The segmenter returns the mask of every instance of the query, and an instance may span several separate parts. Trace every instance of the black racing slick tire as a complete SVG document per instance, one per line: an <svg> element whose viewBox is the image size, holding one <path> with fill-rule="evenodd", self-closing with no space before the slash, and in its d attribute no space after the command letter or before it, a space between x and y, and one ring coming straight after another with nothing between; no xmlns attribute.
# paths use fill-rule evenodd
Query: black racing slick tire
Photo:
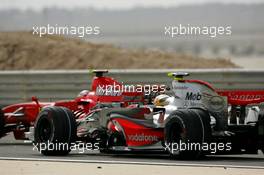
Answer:
<svg viewBox="0 0 264 175"><path fill-rule="evenodd" d="M260 141L260 148L264 155L264 111L262 111L264 110L260 111L258 118L258 133Z"/></svg>
<svg viewBox="0 0 264 175"><path fill-rule="evenodd" d="M202 156L204 152L201 149L202 144L209 143L211 135L210 118L208 111L198 108L193 108L189 109L182 109L174 111L167 119L166 118L164 132L166 149L172 157L182 159L196 159Z"/></svg>
<svg viewBox="0 0 264 175"><path fill-rule="evenodd" d="M74 143L76 136L76 124L74 116L72 112L67 108L63 107L51 106L52 107L47 107L42 110L38 116L35 123L34 140L34 144L43 155L51 156L56 155L66 155L70 152L71 144Z"/></svg>
<svg viewBox="0 0 264 175"><path fill-rule="evenodd" d="M4 114L2 110L0 108L0 138L5 135L4 129L5 125Z"/></svg>

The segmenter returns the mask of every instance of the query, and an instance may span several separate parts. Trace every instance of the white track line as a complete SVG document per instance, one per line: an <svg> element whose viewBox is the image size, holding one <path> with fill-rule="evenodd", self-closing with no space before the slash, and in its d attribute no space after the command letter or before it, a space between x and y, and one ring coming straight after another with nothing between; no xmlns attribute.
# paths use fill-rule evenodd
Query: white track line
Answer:
<svg viewBox="0 0 264 175"><path fill-rule="evenodd" d="M200 167L207 167L226 168L231 168L250 169L264 169L264 167L260 166L250 166L234 165L230 165L218 164L220 165L214 164L197 164L179 163L170 163L152 162L142 162L124 161L110 161L92 160L85 160L67 159L52 159L42 158L44 159L36 158L25 158L7 157L0 157L0 160L4 160L23 161L41 161L58 162L85 163L92 163L111 164L122 164L141 165L149 165L168 166L181 166Z"/></svg>

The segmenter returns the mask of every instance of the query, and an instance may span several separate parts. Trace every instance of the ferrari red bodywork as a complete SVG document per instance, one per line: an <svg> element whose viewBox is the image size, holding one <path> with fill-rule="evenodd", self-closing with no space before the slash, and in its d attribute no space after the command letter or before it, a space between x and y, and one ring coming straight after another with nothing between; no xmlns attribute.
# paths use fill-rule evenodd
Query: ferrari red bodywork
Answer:
<svg viewBox="0 0 264 175"><path fill-rule="evenodd" d="M72 100L61 101L51 102L39 102L36 97L32 97L32 102L28 102L15 104L7 106L1 109L4 116L4 121L5 127L3 128L4 132L2 135L3 136L7 133L13 131L16 139L25 139L25 132L29 131L29 126L34 126L34 122L36 119L41 109L46 106L60 106L65 107L69 109L74 112L78 112L79 117L83 116L86 114L99 103L103 103L114 102L122 103L122 106L125 107L132 103L144 103L144 93L134 92L113 93L109 90L105 89L108 85L119 85L121 88L123 85L110 77L103 76L103 72L104 73L108 71L94 71L95 75L96 74L92 81L91 91L87 91L79 96ZM134 98L128 98L132 96Z"/></svg>
<svg viewBox="0 0 264 175"><path fill-rule="evenodd" d="M2 109L4 116L4 122L5 126L3 135L9 132L14 132L15 139L25 139L25 132L29 131L29 127L33 126L36 119L41 109L46 106L62 106L67 108L74 112L77 118L83 117L87 114L99 103L108 103L117 102L122 104L122 107L126 107L133 103L145 103L144 93L138 92L130 92L116 93L110 92L107 95L106 89L107 85L117 85L121 87L124 86L112 78L103 76L104 72L98 71L92 82L91 91L81 95L72 100L51 102L39 102L37 98L32 98L32 102L22 103L7 106ZM132 121L119 118L115 119L124 126L127 139L127 144L130 146L140 146L153 144L158 141L163 140L163 129L154 129L149 127L145 127ZM264 90L215 90L209 83L198 80L183 80L204 85L215 91L220 95L228 97L228 103L232 106L245 106L251 104L264 102ZM138 133L139 134L144 133L147 135L156 137L146 142L138 141L132 136ZM144 115L149 112L143 111ZM133 117L136 119L140 114ZM115 131L115 128L111 129Z"/></svg>

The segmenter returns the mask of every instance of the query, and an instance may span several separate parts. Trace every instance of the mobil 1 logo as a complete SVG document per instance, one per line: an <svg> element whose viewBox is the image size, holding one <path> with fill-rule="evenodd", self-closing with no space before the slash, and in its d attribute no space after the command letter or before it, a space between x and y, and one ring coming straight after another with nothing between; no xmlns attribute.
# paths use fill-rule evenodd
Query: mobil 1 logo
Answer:
<svg viewBox="0 0 264 175"><path fill-rule="evenodd" d="M194 101L200 101L202 99L202 95L198 92L198 93L191 92L187 92L186 95L185 100Z"/></svg>

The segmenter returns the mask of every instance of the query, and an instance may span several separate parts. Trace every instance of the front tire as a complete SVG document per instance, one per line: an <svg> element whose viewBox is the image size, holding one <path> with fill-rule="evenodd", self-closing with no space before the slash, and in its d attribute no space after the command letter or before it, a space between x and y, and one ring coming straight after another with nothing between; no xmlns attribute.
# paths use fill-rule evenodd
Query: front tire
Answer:
<svg viewBox="0 0 264 175"><path fill-rule="evenodd" d="M4 130L5 124L4 114L2 110L0 108L0 138L4 136L5 134Z"/></svg>
<svg viewBox="0 0 264 175"><path fill-rule="evenodd" d="M196 159L200 157L203 153L201 149L196 149L204 143L209 143L211 134L210 121L210 117L207 111L197 108L191 109L181 109L174 112L166 119L165 124L164 133L166 146L170 145L169 149L167 149L172 157L176 158L185 159ZM191 144L199 145L196 147L191 149L187 146Z"/></svg>
<svg viewBox="0 0 264 175"><path fill-rule="evenodd" d="M70 151L71 144L75 141L76 135L76 125L73 113L67 108L63 107L52 106L43 109L38 116L35 124L34 141L37 146L39 151L44 155L67 155Z"/></svg>

